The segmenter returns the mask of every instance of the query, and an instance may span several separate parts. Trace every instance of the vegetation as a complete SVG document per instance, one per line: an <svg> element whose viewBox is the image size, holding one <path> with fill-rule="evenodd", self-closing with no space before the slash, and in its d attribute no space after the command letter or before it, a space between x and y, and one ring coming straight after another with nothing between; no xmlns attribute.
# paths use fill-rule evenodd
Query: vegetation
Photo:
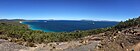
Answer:
<svg viewBox="0 0 140 51"><path fill-rule="evenodd" d="M136 47L139 42L140 42L140 37L139 39L140 35L140 29L139 31L140 27L140 17L137 18L135 18L127 20L123 22L121 22L117 25L111 28L111 30L114 30L112 31L104 32L104 34L102 35L98 35L102 38L104 39L102 40L101 41L97 46L96 45L95 51L136 51L134 50L138 51L140 50L134 49L139 47Z"/></svg>
<svg viewBox="0 0 140 51"><path fill-rule="evenodd" d="M9 41L16 42L21 42L20 44L22 44L22 42L34 43L41 43L56 42L60 42L67 41L76 40L86 36L96 34L103 33L103 32L116 30L133 26L138 25L140 24L140 17L138 18L130 19L124 22L121 22L117 25L113 27L104 28L92 30L82 31L66 32L56 32L58 33L54 32L47 32L39 31L35 31L28 29L28 26L26 25L21 24L17 21L0 21L0 38L4 39L8 39ZM30 46L30 44L28 45L26 46ZM31 44L31 46L34 46L32 44Z"/></svg>
<svg viewBox="0 0 140 51"><path fill-rule="evenodd" d="M135 26L139 26L140 24L140 16L137 18L135 18L127 20L123 22L122 21L117 25L114 27L117 29L122 29L131 27Z"/></svg>
<svg viewBox="0 0 140 51"><path fill-rule="evenodd" d="M92 30L82 31L68 32L47 32L39 31L35 31L28 29L28 26L26 25L21 24L17 21L9 21L11 22L7 21L1 21L0 24L0 38L6 39L10 39L8 38L13 39L10 41L14 41L14 42L18 40L19 42L19 40L25 42L40 43L56 42L60 42L67 41L76 40L82 37L94 34L96 34L107 31L107 29L103 29L102 27L102 29Z"/></svg>

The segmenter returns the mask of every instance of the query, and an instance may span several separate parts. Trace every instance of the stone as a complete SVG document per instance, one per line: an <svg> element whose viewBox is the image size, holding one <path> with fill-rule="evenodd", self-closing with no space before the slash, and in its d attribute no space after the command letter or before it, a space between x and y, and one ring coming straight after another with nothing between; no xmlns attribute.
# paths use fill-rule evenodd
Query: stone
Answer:
<svg viewBox="0 0 140 51"><path fill-rule="evenodd" d="M93 40L98 41L103 39L99 37L94 37L88 40Z"/></svg>
<svg viewBox="0 0 140 51"><path fill-rule="evenodd" d="M121 31L119 31L116 33L121 33Z"/></svg>

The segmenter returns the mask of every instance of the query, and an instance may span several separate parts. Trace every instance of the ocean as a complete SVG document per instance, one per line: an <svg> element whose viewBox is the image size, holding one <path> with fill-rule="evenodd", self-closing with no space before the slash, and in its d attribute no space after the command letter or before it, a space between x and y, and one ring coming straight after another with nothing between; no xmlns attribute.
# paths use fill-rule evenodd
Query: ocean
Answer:
<svg viewBox="0 0 140 51"><path fill-rule="evenodd" d="M118 24L118 22L112 21L83 21L69 20L35 20L33 21L23 21L22 24L27 24L28 25L30 29L35 30L40 30L46 32L70 32L78 30L88 30L93 29L104 28L113 26L117 24Z"/></svg>

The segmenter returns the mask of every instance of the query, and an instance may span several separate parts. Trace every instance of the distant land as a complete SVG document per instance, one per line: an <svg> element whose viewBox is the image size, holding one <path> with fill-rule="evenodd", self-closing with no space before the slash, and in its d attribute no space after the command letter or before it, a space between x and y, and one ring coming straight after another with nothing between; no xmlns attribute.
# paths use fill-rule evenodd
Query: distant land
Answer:
<svg viewBox="0 0 140 51"><path fill-rule="evenodd" d="M121 21L117 21L105 20L88 20L84 19L78 20L60 20L50 19L46 19L46 21L104 21L109 22L107 21L111 22L109 21L114 22L119 22ZM0 21L36 21L38 20L33 20L21 19L0 19ZM44 20L42 19L40 20L45 21L45 18Z"/></svg>

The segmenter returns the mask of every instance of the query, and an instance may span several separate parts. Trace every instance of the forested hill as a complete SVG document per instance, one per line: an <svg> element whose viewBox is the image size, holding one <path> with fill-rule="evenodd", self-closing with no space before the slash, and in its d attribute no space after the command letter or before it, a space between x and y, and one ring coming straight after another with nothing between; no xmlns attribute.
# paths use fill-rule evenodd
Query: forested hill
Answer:
<svg viewBox="0 0 140 51"><path fill-rule="evenodd" d="M131 27L135 26L139 26L140 24L140 16L137 18L135 18L127 20L123 22L122 21L117 25L114 27L117 29L122 29Z"/></svg>

